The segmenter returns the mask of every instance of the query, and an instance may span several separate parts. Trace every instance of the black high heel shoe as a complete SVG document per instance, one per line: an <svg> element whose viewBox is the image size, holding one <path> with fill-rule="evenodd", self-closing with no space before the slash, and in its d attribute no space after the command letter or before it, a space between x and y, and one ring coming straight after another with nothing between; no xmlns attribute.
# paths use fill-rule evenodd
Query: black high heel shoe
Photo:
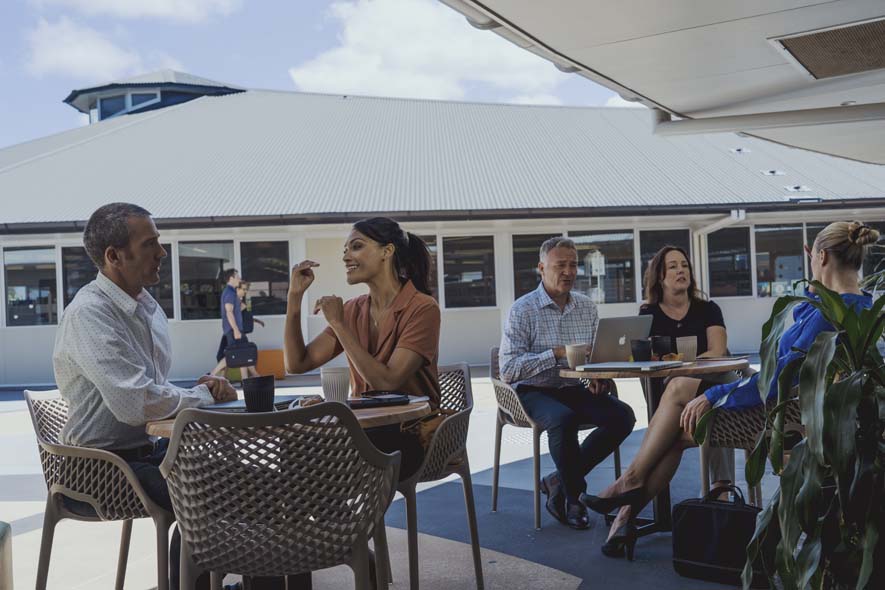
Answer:
<svg viewBox="0 0 885 590"><path fill-rule="evenodd" d="M619 558L626 555L627 560L632 562L634 559L634 551L638 535L636 527L632 521L629 521L617 529L614 535L607 540L601 547L602 553L608 557Z"/></svg>
<svg viewBox="0 0 885 590"><path fill-rule="evenodd" d="M637 487L616 496L604 498L584 493L580 496L579 500L588 508L598 513L605 515L617 508L628 505L634 505L639 503L644 496L644 487Z"/></svg>

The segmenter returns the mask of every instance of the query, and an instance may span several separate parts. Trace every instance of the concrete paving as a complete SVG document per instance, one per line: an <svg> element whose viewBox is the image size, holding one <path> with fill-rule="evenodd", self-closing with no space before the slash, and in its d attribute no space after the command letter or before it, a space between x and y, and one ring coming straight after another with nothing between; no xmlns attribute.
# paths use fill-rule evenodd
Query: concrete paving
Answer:
<svg viewBox="0 0 885 590"><path fill-rule="evenodd" d="M475 401L468 440L487 588L564 588L610 588L648 584L659 590L726 587L677 577L671 566L670 534L657 534L639 540L635 563L605 558L598 549L608 533L601 517L593 517L589 531L574 531L559 524L544 511L540 532L532 527L532 497L531 438L529 430L505 427L502 448L501 486L498 513L490 513L491 476L496 406L490 382L480 368L473 381ZM19 394L6 394L0 398L0 519L11 523L13 531L14 579L17 588L34 588L46 491L30 420ZM421 486L418 501L422 588L475 588L461 482L455 477L445 481ZM84 523L65 521L57 528L49 578L49 589L113 589L120 523ZM153 523L144 520L134 523L126 589L155 588L156 579ZM408 588L404 505L398 497L388 512L387 519L395 581L391 588ZM621 448L625 466L639 446L646 425L646 410L638 380L619 380L620 398L632 406L638 418L635 431ZM697 450L688 450L672 487L673 502L698 495L699 483ZM314 573L314 589L352 588L352 575L343 567ZM589 474L589 491L597 491L609 483L615 474L611 457ZM542 438L542 468L545 472L554 468ZM777 487L776 479L768 475L762 485L766 497ZM296 385L318 388L316 381L302 380ZM743 459L738 456L738 479L742 477Z"/></svg>

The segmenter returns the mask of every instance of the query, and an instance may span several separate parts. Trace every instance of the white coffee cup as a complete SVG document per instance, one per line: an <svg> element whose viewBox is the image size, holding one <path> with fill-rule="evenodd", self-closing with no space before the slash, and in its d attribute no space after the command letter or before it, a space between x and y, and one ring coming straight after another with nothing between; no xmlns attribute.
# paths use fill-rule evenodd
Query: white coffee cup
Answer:
<svg viewBox="0 0 885 590"><path fill-rule="evenodd" d="M696 361L697 356L697 336L686 336L684 337L678 337L676 340L677 352L683 355L683 361L690 362Z"/></svg>
<svg viewBox="0 0 885 590"><path fill-rule="evenodd" d="M321 367L321 382L324 395L326 401L334 401L346 403L349 396L350 382L350 371L349 367Z"/></svg>
<svg viewBox="0 0 885 590"><path fill-rule="evenodd" d="M566 354L569 368L573 370L578 366L586 363L588 348L587 344L581 343L572 344L566 345Z"/></svg>

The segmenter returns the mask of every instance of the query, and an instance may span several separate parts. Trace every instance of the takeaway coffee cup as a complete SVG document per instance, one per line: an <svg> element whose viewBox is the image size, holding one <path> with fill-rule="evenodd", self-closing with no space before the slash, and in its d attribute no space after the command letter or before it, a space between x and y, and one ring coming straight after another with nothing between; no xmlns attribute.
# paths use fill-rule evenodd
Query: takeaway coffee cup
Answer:
<svg viewBox="0 0 885 590"><path fill-rule="evenodd" d="M566 353L568 364L570 369L574 370L577 366L585 364L588 354L588 344L571 344L566 346Z"/></svg>
<svg viewBox="0 0 885 590"><path fill-rule="evenodd" d="M269 375L243 379L242 383L247 412L270 412L274 410L274 395L275 381L273 375Z"/></svg>
<svg viewBox="0 0 885 590"><path fill-rule="evenodd" d="M350 377L350 369L347 367L321 367L321 382L324 395L326 401L334 401L346 403L349 395Z"/></svg>
<svg viewBox="0 0 885 590"><path fill-rule="evenodd" d="M652 347L651 349L651 340L647 339L635 339L631 340L631 353L634 362L646 362L651 360Z"/></svg>
<svg viewBox="0 0 885 590"><path fill-rule="evenodd" d="M678 337L676 342L677 348L677 352L682 355L684 361L692 362L696 360L697 356L697 336L686 336L684 337Z"/></svg>

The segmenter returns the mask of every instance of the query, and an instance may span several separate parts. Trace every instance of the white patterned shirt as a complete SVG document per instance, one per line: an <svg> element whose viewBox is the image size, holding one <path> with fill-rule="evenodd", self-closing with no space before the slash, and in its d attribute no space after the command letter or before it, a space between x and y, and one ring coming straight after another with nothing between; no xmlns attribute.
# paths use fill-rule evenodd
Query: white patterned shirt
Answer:
<svg viewBox="0 0 885 590"><path fill-rule="evenodd" d="M134 448L147 444L150 440L145 431L146 422L171 417L185 408L212 405L214 401L206 385L199 385L189 390L170 384L167 378L171 364L171 345L165 313L145 289L134 299L99 271L96 279L82 288L63 314L56 337L53 358L55 377L62 396L69 403L69 417L61 435L63 443L79 446L120 450Z"/></svg>
<svg viewBox="0 0 885 590"><path fill-rule="evenodd" d="M563 387L581 385L578 379L565 379L559 376L559 370L568 366L566 359L557 360L554 355L553 347L576 343L593 344L598 326L598 314L596 306L588 296L572 291L564 309L560 309L540 283L537 289L517 299L510 310L503 334L499 352L500 373L502 380L513 385L532 385L546 387Z"/></svg>

